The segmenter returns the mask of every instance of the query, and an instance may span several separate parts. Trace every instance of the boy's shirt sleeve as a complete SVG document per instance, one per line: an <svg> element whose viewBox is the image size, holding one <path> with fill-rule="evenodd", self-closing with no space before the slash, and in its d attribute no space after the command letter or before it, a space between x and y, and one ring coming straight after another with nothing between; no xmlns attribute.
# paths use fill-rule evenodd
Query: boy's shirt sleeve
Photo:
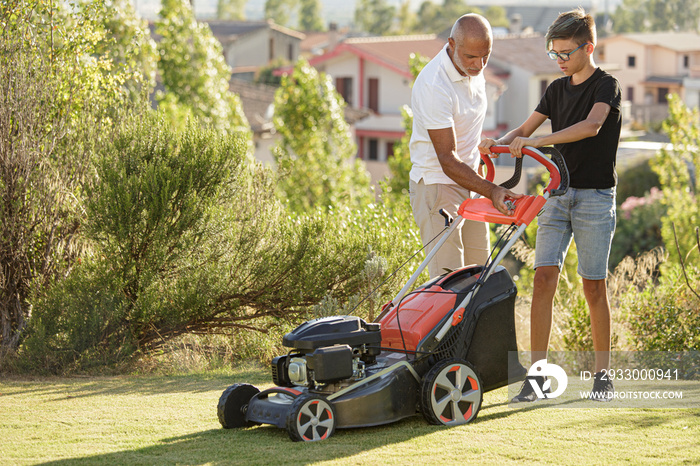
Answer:
<svg viewBox="0 0 700 466"><path fill-rule="evenodd" d="M611 109L619 112L621 108L621 90L620 85L617 79L610 75L607 75L602 78L599 86L597 86L595 97L595 103L601 102L610 105Z"/></svg>

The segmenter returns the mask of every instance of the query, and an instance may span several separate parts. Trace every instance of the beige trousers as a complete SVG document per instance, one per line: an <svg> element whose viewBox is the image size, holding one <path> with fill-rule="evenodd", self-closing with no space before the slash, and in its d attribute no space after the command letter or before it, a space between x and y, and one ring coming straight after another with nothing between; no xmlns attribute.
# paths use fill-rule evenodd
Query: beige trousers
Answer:
<svg viewBox="0 0 700 466"><path fill-rule="evenodd" d="M441 231L445 230L445 219L439 212L442 208L451 215L453 219L457 217L458 208L464 200L470 197L471 192L457 185L437 184L426 185L422 179L417 183L410 181L409 194L414 218L419 228L423 246L432 241L424 250L426 255L437 244L439 237L433 240ZM461 228L454 232L429 264L428 269L431 278L462 267L475 264L482 265L487 261L490 252L488 224L481 222L465 220Z"/></svg>

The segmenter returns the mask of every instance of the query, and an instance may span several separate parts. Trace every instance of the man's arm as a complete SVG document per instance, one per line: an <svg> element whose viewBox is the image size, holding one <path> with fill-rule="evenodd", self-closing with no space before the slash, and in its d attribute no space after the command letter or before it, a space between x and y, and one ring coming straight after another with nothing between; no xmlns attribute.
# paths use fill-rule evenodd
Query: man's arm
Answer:
<svg viewBox="0 0 700 466"><path fill-rule="evenodd" d="M512 213L505 204L506 197L516 199L522 196L488 181L481 177L457 156L456 147L456 138L454 129L452 127L436 130L427 130L444 173L458 184L466 189L480 194L490 199L497 210L504 214L508 215Z"/></svg>

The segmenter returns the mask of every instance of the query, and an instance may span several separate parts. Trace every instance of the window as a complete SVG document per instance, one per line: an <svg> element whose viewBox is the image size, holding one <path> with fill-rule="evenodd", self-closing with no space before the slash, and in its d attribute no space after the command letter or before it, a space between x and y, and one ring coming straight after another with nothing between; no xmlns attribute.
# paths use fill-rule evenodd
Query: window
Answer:
<svg viewBox="0 0 700 466"><path fill-rule="evenodd" d="M690 65L690 56L688 55L684 55L683 58L683 67L687 69Z"/></svg>
<svg viewBox="0 0 700 466"><path fill-rule="evenodd" d="M275 47L274 38L272 37L270 37L269 42L269 58L268 56L269 61L271 61L275 58L274 47Z"/></svg>
<svg viewBox="0 0 700 466"><path fill-rule="evenodd" d="M627 59L627 64L628 68L635 68L636 66L636 56L628 56Z"/></svg>
<svg viewBox="0 0 700 466"><path fill-rule="evenodd" d="M390 141L389 143L388 141L386 147L387 159L393 156L394 154L394 144L397 142L395 141Z"/></svg>
<svg viewBox="0 0 700 466"><path fill-rule="evenodd" d="M288 60L293 61L294 61L294 47L292 43L288 44L288 51L287 56Z"/></svg>
<svg viewBox="0 0 700 466"><path fill-rule="evenodd" d="M337 77L336 80L336 89L339 94L343 97L347 104L352 106L353 102L353 97L352 93L353 87L353 81L352 77Z"/></svg>
<svg viewBox="0 0 700 466"><path fill-rule="evenodd" d="M379 79L375 78L369 78L368 82L369 92L369 96L368 108L376 113L379 113Z"/></svg>
<svg viewBox="0 0 700 466"><path fill-rule="evenodd" d="M657 103L662 104L667 104L667 96L669 92L669 88L665 87L659 87L657 93Z"/></svg>
<svg viewBox="0 0 700 466"><path fill-rule="evenodd" d="M634 88L633 86L629 86L628 88L627 86L627 100L631 102L634 102Z"/></svg>
<svg viewBox="0 0 700 466"><path fill-rule="evenodd" d="M545 92L547 88L547 84L548 84L546 79L542 79L541 81L540 79L540 97L544 96Z"/></svg>
<svg viewBox="0 0 700 466"><path fill-rule="evenodd" d="M378 141L377 139L368 139L368 160L372 160L375 161L379 160L379 156L378 149L379 148Z"/></svg>

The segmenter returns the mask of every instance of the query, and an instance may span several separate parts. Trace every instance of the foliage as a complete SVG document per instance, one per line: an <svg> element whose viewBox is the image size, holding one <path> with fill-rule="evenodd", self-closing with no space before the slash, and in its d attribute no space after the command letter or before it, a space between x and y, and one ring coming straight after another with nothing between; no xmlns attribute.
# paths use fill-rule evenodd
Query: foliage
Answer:
<svg viewBox="0 0 700 466"><path fill-rule="evenodd" d="M162 37L158 47L160 58L158 66L166 92L158 91L156 97L160 108L174 123L183 129L188 118L195 118L204 125L223 132L233 131L244 134L250 139L250 128L242 109L240 98L229 90L230 70L224 59L221 44L214 38L207 24L196 21L188 0L162 0L161 18L156 22L156 33Z"/></svg>
<svg viewBox="0 0 700 466"><path fill-rule="evenodd" d="M245 14L245 8L246 0L218 0L217 5L217 11L216 18L222 20L227 20L242 21L246 19Z"/></svg>
<svg viewBox="0 0 700 466"><path fill-rule="evenodd" d="M284 67L290 64L287 60L281 57L277 57L268 64L259 68L255 76L254 81L255 83L278 87L281 83L281 77L274 74L277 69Z"/></svg>
<svg viewBox="0 0 700 466"><path fill-rule="evenodd" d="M388 161L388 165L391 173L391 177L385 180L384 190L387 192L392 192L405 197L408 193L408 189L410 180L409 174L412 166L409 147L412 131L412 126L413 116L411 108L405 104L401 109L402 116L405 133L398 142L394 144L394 152L392 157Z"/></svg>
<svg viewBox="0 0 700 466"><path fill-rule="evenodd" d="M272 20L277 24L288 27L290 19L290 13L297 5L297 0L266 0L264 8L265 18Z"/></svg>
<svg viewBox="0 0 700 466"><path fill-rule="evenodd" d="M303 58L297 62L291 75L284 76L275 96L275 110L273 121L280 140L274 154L280 174L278 185L280 194L294 212L309 212L318 207L337 206L360 206L369 202L371 197L369 176L360 160L355 159L356 148L343 113L345 103L334 87L330 77L323 73L319 73Z"/></svg>
<svg viewBox="0 0 700 466"><path fill-rule="evenodd" d="M134 101L152 93L155 87L155 78L157 66L157 56L156 45L150 34L147 22L138 17L130 0L106 0L105 6L99 12L105 33L104 38L96 45L94 53L109 58L115 67L119 67L126 78L124 84Z"/></svg>
<svg viewBox="0 0 700 466"><path fill-rule="evenodd" d="M299 28L304 31L323 31L325 28L321 15L321 5L320 0L299 0Z"/></svg>
<svg viewBox="0 0 700 466"><path fill-rule="evenodd" d="M0 83L0 180L0 355L16 350L32 317L33 295L69 271L82 246L79 232L83 215L81 190L95 147L99 146L103 130L124 104L122 84L128 79L122 70L114 70L108 57L97 55L98 47L106 37L102 22L102 6L98 1L70 9L62 3L50 4L40 1L0 3Z"/></svg>
<svg viewBox="0 0 700 466"><path fill-rule="evenodd" d="M628 197L618 209L616 229L611 249L608 267L613 268L627 256L634 257L643 252L649 251L664 244L661 233L662 219L666 214L667 207L661 202L662 194L658 188L653 188L643 197Z"/></svg>
<svg viewBox="0 0 700 466"><path fill-rule="evenodd" d="M188 333L236 333L242 329L277 335L275 328L302 320L327 293L343 303L363 297L389 270L393 270L415 246L416 236L405 230L406 225L382 206L372 205L360 210L324 208L291 218L275 198L274 179L268 170L246 163L244 140L240 136L226 135L190 123L185 132L177 130L161 118L148 114L125 119L103 149L97 164L98 183L87 189L85 232L92 244L91 254L62 281L44 291L34 307L35 318L23 351L24 366L57 373L131 361L133 355L157 349L173 338ZM368 245L373 246L370 262L387 264L368 277ZM379 302L370 300L358 313L372 312L367 306ZM373 300L386 299L380 292Z"/></svg>
<svg viewBox="0 0 700 466"><path fill-rule="evenodd" d="M685 282L682 274L686 273L694 289L700 289L700 269L695 265L686 268L685 272L677 264L668 264L658 283L648 282L642 290L631 290L626 303L626 309L629 314L629 325L631 333L631 343L634 349L641 351L700 351L700 312L700 299ZM695 264L700 262L699 255L696 251L693 255Z"/></svg>
<svg viewBox="0 0 700 466"><path fill-rule="evenodd" d="M442 5L426 0L420 4L417 15L420 20L417 25L416 33L432 33L439 34L451 28L456 20L463 15L469 13L482 13L479 8L468 6L464 0L444 0Z"/></svg>
<svg viewBox="0 0 700 466"><path fill-rule="evenodd" d="M619 175L616 191L618 206L623 202L630 197L644 197L652 188L660 186L658 174L652 170L650 160L647 159L633 165L622 168L618 167Z"/></svg>
<svg viewBox="0 0 700 466"><path fill-rule="evenodd" d="M672 30L685 31L699 31L700 23L700 4L693 0L623 0L612 16L614 33L632 33L654 31L668 31Z"/></svg>
<svg viewBox="0 0 700 466"><path fill-rule="evenodd" d="M697 108L689 110L677 95L669 95L669 117L663 123L664 130L668 135L674 150L662 149L652 163L652 167L659 177L663 193L662 201L668 212L662 219L662 236L672 261L678 262L681 258L676 250L676 235L680 250L689 252L696 247L695 230L700 223L700 116ZM675 224L675 234L671 226Z"/></svg>
<svg viewBox="0 0 700 466"><path fill-rule="evenodd" d="M385 0L359 0L356 6L354 15L355 27L372 35L382 35L391 34L396 8Z"/></svg>

